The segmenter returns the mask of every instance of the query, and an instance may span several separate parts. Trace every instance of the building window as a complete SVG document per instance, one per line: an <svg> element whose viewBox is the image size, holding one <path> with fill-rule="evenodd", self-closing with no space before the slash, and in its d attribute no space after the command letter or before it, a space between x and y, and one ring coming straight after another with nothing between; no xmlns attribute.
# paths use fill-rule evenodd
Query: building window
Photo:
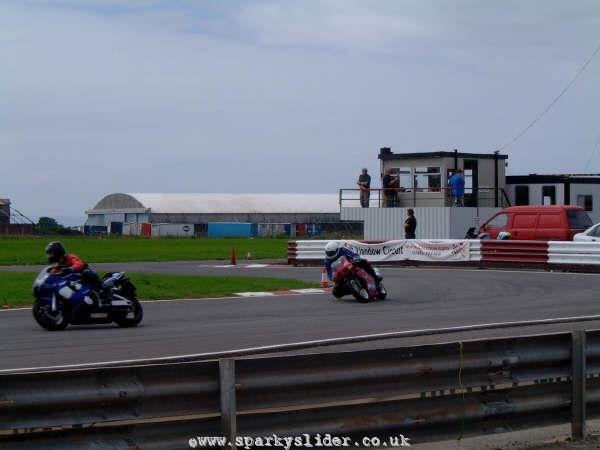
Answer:
<svg viewBox="0 0 600 450"><path fill-rule="evenodd" d="M441 176L440 167L415 167L415 189L419 191L440 191L441 185Z"/></svg>
<svg viewBox="0 0 600 450"><path fill-rule="evenodd" d="M582 207L587 211L593 211L593 196L591 195L577 195L577 205Z"/></svg>
<svg viewBox="0 0 600 450"><path fill-rule="evenodd" d="M473 193L473 181L474 177L473 175L473 171L474 170L465 168L464 171L465 189L465 193Z"/></svg>
<svg viewBox="0 0 600 450"><path fill-rule="evenodd" d="M529 186L525 185L519 185L515 187L515 205L519 206L520 205L529 205Z"/></svg>
<svg viewBox="0 0 600 450"><path fill-rule="evenodd" d="M545 205L555 205L556 203L556 186L542 186L542 204Z"/></svg>

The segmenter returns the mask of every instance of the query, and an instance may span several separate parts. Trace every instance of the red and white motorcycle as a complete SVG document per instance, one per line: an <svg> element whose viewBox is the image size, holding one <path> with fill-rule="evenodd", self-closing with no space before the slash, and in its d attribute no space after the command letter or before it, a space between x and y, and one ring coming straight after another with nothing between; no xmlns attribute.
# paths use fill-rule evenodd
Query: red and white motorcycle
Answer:
<svg viewBox="0 0 600 450"><path fill-rule="evenodd" d="M387 292L381 281L377 282L373 276L368 273L365 269L353 263L345 255L332 262L333 280L335 286L332 293L337 298L351 294L360 302L365 303L377 299L382 300L386 298ZM377 267L373 270L380 276Z"/></svg>

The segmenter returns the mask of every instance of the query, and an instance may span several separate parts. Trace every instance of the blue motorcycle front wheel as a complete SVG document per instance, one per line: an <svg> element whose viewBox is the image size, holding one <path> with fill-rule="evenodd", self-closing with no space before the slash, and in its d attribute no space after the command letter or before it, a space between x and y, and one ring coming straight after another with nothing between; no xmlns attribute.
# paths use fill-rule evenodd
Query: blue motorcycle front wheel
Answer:
<svg viewBox="0 0 600 450"><path fill-rule="evenodd" d="M52 307L51 303L44 301L36 300L32 308L32 311L34 318L39 325L45 329L51 331L57 331L65 329L68 325L68 321L64 316L62 309L58 307L56 311L52 311Z"/></svg>

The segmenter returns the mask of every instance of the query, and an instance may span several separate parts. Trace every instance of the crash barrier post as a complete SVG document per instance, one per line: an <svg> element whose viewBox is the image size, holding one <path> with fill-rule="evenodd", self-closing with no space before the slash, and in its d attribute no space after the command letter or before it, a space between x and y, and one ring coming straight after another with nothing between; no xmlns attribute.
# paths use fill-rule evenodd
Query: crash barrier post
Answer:
<svg viewBox="0 0 600 450"><path fill-rule="evenodd" d="M600 242L546 241L452 240L406 240L384 241L339 241L352 246L365 258L372 262L381 264L408 263L417 263L453 265L476 265L480 267L533 267L537 268L588 271L600 272ZM301 240L288 242L288 265L315 265L322 264L326 240ZM414 247L418 250L412 252L396 251L389 251L384 258L372 255L377 248L387 248L406 249L408 245ZM446 248L449 253L463 244L465 250L460 257L445 258L440 256L440 249Z"/></svg>
<svg viewBox="0 0 600 450"><path fill-rule="evenodd" d="M391 436L404 435L413 443L428 442L553 425L571 423L574 439L585 438L585 419L600 417L600 329L586 332L571 332L341 352L251 356L213 360L131 366L0 374L0 447L15 449L46 448L145 448L187 448L203 436L223 436L227 441L220 446L235 448L235 438L242 436L311 436L328 434L348 437L359 444L364 436L376 436L383 441Z"/></svg>
<svg viewBox="0 0 600 450"><path fill-rule="evenodd" d="M572 331L571 340L572 390L572 409L571 432L573 440L583 440L585 436L586 405L586 334L582 330Z"/></svg>
<svg viewBox="0 0 600 450"><path fill-rule="evenodd" d="M219 359L220 389L221 436L225 437L231 443L235 441L237 425L236 416L236 403L235 370L235 360L231 359ZM236 449L235 445L232 444L224 448Z"/></svg>

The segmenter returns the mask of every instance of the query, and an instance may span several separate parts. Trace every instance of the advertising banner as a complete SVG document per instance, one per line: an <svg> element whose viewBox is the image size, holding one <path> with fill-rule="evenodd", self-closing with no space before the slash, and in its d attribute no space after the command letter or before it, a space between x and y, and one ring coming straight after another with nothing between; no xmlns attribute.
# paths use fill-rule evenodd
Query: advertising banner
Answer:
<svg viewBox="0 0 600 450"><path fill-rule="evenodd" d="M394 261L407 260L430 261L469 261L469 240L395 240L378 243L364 243L356 241L343 241L343 245L350 248L369 261Z"/></svg>

